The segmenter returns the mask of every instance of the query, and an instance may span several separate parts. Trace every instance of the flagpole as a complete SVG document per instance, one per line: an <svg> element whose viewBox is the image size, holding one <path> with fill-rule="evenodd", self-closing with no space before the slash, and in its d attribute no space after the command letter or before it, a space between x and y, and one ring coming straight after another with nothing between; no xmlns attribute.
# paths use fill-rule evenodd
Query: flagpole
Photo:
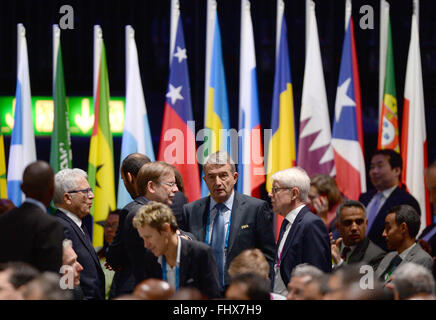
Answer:
<svg viewBox="0 0 436 320"><path fill-rule="evenodd" d="M380 123L384 90L385 77L386 67L387 41L388 35L388 24L390 7L389 3L385 0L380 0L380 32L379 63L379 88L378 111L378 123Z"/></svg>
<svg viewBox="0 0 436 320"><path fill-rule="evenodd" d="M94 25L94 50L93 64L94 62L93 69L93 92L94 106L95 104L96 95L98 83L98 78L100 63L103 36L101 27L98 25Z"/></svg>
<svg viewBox="0 0 436 320"><path fill-rule="evenodd" d="M216 0L208 0L207 4L206 31L206 62L205 71L204 106L204 126L205 128L207 114L206 110L207 110L209 94L209 85L211 68L212 50L213 39L215 30L215 22L217 11L217 4Z"/></svg>
<svg viewBox="0 0 436 320"><path fill-rule="evenodd" d="M169 65L171 65L172 58L173 56L176 37L176 35L178 20L180 16L180 5L179 0L171 0L171 9L170 16L171 14L170 27L170 42L169 51L170 49L169 56Z"/></svg>
<svg viewBox="0 0 436 320"><path fill-rule="evenodd" d="M308 41L309 37L310 19L310 9L313 1L311 0L306 0L306 16L305 20L306 32L305 40L306 38L306 44L305 46L306 52L305 56L307 56Z"/></svg>
<svg viewBox="0 0 436 320"><path fill-rule="evenodd" d="M419 30L419 4L420 4L419 0L413 0L413 14L416 16L416 20L418 28Z"/></svg>
<svg viewBox="0 0 436 320"><path fill-rule="evenodd" d="M282 19L284 18L284 12L285 6L283 0L277 0L277 7L276 26L276 59L278 55L280 42L281 30Z"/></svg>
<svg viewBox="0 0 436 320"><path fill-rule="evenodd" d="M52 29L53 31L53 84L54 84L56 72L57 62L57 54L59 46L60 38L60 29L58 25L56 24L54 24Z"/></svg>
<svg viewBox="0 0 436 320"><path fill-rule="evenodd" d="M352 4L351 0L346 0L345 9L345 30L347 30L350 17L351 17L352 9Z"/></svg>

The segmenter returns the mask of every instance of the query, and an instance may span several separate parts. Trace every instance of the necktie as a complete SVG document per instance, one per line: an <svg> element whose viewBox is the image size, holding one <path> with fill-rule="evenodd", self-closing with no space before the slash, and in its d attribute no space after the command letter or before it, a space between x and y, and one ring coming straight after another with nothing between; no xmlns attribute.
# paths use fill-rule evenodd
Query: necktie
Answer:
<svg viewBox="0 0 436 320"><path fill-rule="evenodd" d="M397 254L391 262L389 267L384 275L384 279L383 279L385 282L389 280L391 275L402 261L403 259L398 255Z"/></svg>
<svg viewBox="0 0 436 320"><path fill-rule="evenodd" d="M221 288L224 288L224 258L225 252L224 254L225 244L225 230L223 213L224 211L225 205L221 204L217 204L215 207L217 211L213 224L213 229L212 233L211 246L213 249L215 255L219 273L219 277Z"/></svg>
<svg viewBox="0 0 436 320"><path fill-rule="evenodd" d="M91 242L90 237L88 233L87 229L83 223L82 223L81 227L80 227L83 232L86 239Z"/></svg>
<svg viewBox="0 0 436 320"><path fill-rule="evenodd" d="M345 246L342 251L341 256L341 257L344 261L345 263L346 261L347 255L351 250L351 248L347 246Z"/></svg>
<svg viewBox="0 0 436 320"><path fill-rule="evenodd" d="M383 195L381 192L379 192L374 196L374 200L371 206L368 211L368 222L367 235L377 215L380 205Z"/></svg>
<svg viewBox="0 0 436 320"><path fill-rule="evenodd" d="M279 236L278 240L277 245L280 245L280 243L284 234L285 230L286 230L286 226L289 224L289 220L285 219L284 219L281 226L279 234Z"/></svg>

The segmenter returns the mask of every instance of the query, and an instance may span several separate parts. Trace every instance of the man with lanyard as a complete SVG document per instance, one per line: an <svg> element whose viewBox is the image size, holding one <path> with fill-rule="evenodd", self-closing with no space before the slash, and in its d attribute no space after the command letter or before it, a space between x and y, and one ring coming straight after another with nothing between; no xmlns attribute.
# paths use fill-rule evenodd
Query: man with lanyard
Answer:
<svg viewBox="0 0 436 320"><path fill-rule="evenodd" d="M168 206L158 202L150 201L148 204L140 208L133 220L133 226L137 229L139 234L144 241L144 245L158 258L159 267L154 270L153 277L165 280L177 290L183 287L193 287L198 289L205 295L210 298L216 298L220 296L220 291L217 268L213 250L208 246L201 242L193 240L187 240L176 233L178 228L176 219L171 210Z"/></svg>
<svg viewBox="0 0 436 320"><path fill-rule="evenodd" d="M246 249L258 248L263 252L272 270L275 248L275 244L272 223L272 213L267 202L237 192L233 190L238 178L235 165L226 151L219 151L207 157L204 167L204 174L203 178L211 195L185 205L183 209L183 219L187 231L192 233L198 240L202 240L214 249L218 270L222 294L229 283L229 276L227 271L232 260Z"/></svg>

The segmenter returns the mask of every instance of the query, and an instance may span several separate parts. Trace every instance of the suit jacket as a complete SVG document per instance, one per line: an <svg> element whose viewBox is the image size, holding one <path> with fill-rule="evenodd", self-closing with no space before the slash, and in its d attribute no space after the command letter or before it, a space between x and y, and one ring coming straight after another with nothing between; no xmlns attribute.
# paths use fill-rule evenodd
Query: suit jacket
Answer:
<svg viewBox="0 0 436 320"><path fill-rule="evenodd" d="M397 187L386 200L383 205L379 210L378 214L371 227L367 232L367 237L384 250L388 251L386 243L382 236L383 231L385 226L385 219L387 215L389 210L395 206L406 204L412 206L419 214L421 213L419 205L415 198L402 187ZM359 200L361 202L367 207L373 196L378 192L374 189L360 195Z"/></svg>
<svg viewBox="0 0 436 320"><path fill-rule="evenodd" d="M149 250L144 247L144 241L139 235L137 229L134 228L132 222L139 208L148 203L148 201L144 196L139 196L122 210L127 212L122 226L120 226L113 241L109 246L106 256L108 263L114 268L130 268L134 278L133 287L129 288L132 292L135 286L144 279L149 278L158 264L157 259Z"/></svg>
<svg viewBox="0 0 436 320"><path fill-rule="evenodd" d="M430 246L432 250L431 252L431 256L434 257L436 256L436 233L434 233L432 237L429 239L428 243ZM434 223L429 226L426 227L422 232L418 238L420 239L430 232L435 228L436 228L436 223Z"/></svg>
<svg viewBox="0 0 436 320"><path fill-rule="evenodd" d="M216 298L220 297L220 288L218 270L213 250L211 247L201 242L193 240L187 240L179 237L181 240L180 267L180 272L179 287L193 287L199 289L204 294L210 298ZM154 278L162 279L162 269L160 263L154 270Z"/></svg>
<svg viewBox="0 0 436 320"><path fill-rule="evenodd" d="M93 247L89 237L83 233L80 227L64 213L60 210L56 210L55 215L64 227L64 237L68 239L72 240L74 250L78 256L77 261L83 266L83 270L80 275L80 284L85 300L105 300L105 276L100 264L99 259Z"/></svg>
<svg viewBox="0 0 436 320"><path fill-rule="evenodd" d="M330 272L332 267L330 240L327 228L322 219L315 215L305 206L300 211L293 222L284 244L281 255L280 270L280 274L286 286L289 282L291 273L295 266L302 263L308 263L316 267L325 272ZM275 257L278 257L276 252Z"/></svg>
<svg viewBox="0 0 436 320"><path fill-rule="evenodd" d="M183 217L183 206L187 203L187 199L183 192L178 191L180 192L176 192L171 207L173 213L176 218L178 226L180 229L184 230Z"/></svg>
<svg viewBox="0 0 436 320"><path fill-rule="evenodd" d="M363 241L358 244L350 256L347 263L348 264L364 262L369 265L376 269L380 262L386 254L386 252L376 245L370 240L366 236Z"/></svg>
<svg viewBox="0 0 436 320"><path fill-rule="evenodd" d="M35 267L40 271L50 271L58 273L62 264L62 253L63 229L61 224L52 216L35 204L29 202L25 202L20 206L0 215L0 262L16 261L20 261L28 263Z"/></svg>
<svg viewBox="0 0 436 320"><path fill-rule="evenodd" d="M245 249L258 248L262 251L270 265L270 270L273 271L273 266L274 256L276 249L272 223L272 213L267 202L234 191L234 200L230 225L229 238L225 268L225 284L229 284L229 276L227 271L231 261ZM208 196L187 204L183 208L183 215L186 231L190 232L200 241L204 242L206 234L206 226L210 208L210 196Z"/></svg>
<svg viewBox="0 0 436 320"><path fill-rule="evenodd" d="M431 256L427 252L423 250L419 244L416 244L409 252L406 256L398 266L398 267L405 263L409 262L413 262L417 264L421 265L432 271L433 265L433 260ZM383 276L388 270L390 266L392 261L398 254L395 250L387 254L381 261L375 273L376 277L379 278Z"/></svg>

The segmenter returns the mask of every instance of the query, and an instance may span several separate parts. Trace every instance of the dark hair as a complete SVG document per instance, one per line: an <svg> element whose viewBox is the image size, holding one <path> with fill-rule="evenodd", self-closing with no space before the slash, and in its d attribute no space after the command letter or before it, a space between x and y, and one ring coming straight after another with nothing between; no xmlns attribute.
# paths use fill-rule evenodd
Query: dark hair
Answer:
<svg viewBox="0 0 436 320"><path fill-rule="evenodd" d="M123 160L121 168L124 174L130 173L134 176L136 177L141 167L145 164L151 162L151 160L146 155L139 153L133 153L129 155Z"/></svg>
<svg viewBox="0 0 436 320"><path fill-rule="evenodd" d="M337 186L337 184L334 178L328 175L324 174L316 174L311 177L310 185L315 187L319 193L327 196L329 206L327 210L330 210L336 205L342 201L342 197L340 192Z"/></svg>
<svg viewBox="0 0 436 320"><path fill-rule="evenodd" d="M395 221L397 225L401 225L404 221L407 226L409 231L409 235L413 238L415 238L419 231L420 226L421 222L420 220L420 216L414 208L409 205L400 205L392 208L388 211L388 214L393 213L395 214Z"/></svg>
<svg viewBox="0 0 436 320"><path fill-rule="evenodd" d="M9 279L9 281L13 286L16 289L36 278L39 274L39 272L36 268L29 264L24 262L7 262L9 263L0 264L0 271L5 271L10 270L11 272Z"/></svg>
<svg viewBox="0 0 436 320"><path fill-rule="evenodd" d="M347 200L345 201L339 205L336 211L336 214L337 222L340 223L340 219L341 213L344 208L355 207L362 209L366 217L366 209L364 205L360 202L355 200Z"/></svg>
<svg viewBox="0 0 436 320"><path fill-rule="evenodd" d="M271 284L269 279L257 273L250 272L248 273L238 274L231 278L231 284L236 283L246 284L247 288L246 294L250 300L270 300L270 288Z"/></svg>
<svg viewBox="0 0 436 320"><path fill-rule="evenodd" d="M373 154L371 158L371 160L374 156L379 155L383 155L388 157L388 161L392 169L399 167L402 172L403 164L402 159L400 154L392 149L377 149Z"/></svg>

